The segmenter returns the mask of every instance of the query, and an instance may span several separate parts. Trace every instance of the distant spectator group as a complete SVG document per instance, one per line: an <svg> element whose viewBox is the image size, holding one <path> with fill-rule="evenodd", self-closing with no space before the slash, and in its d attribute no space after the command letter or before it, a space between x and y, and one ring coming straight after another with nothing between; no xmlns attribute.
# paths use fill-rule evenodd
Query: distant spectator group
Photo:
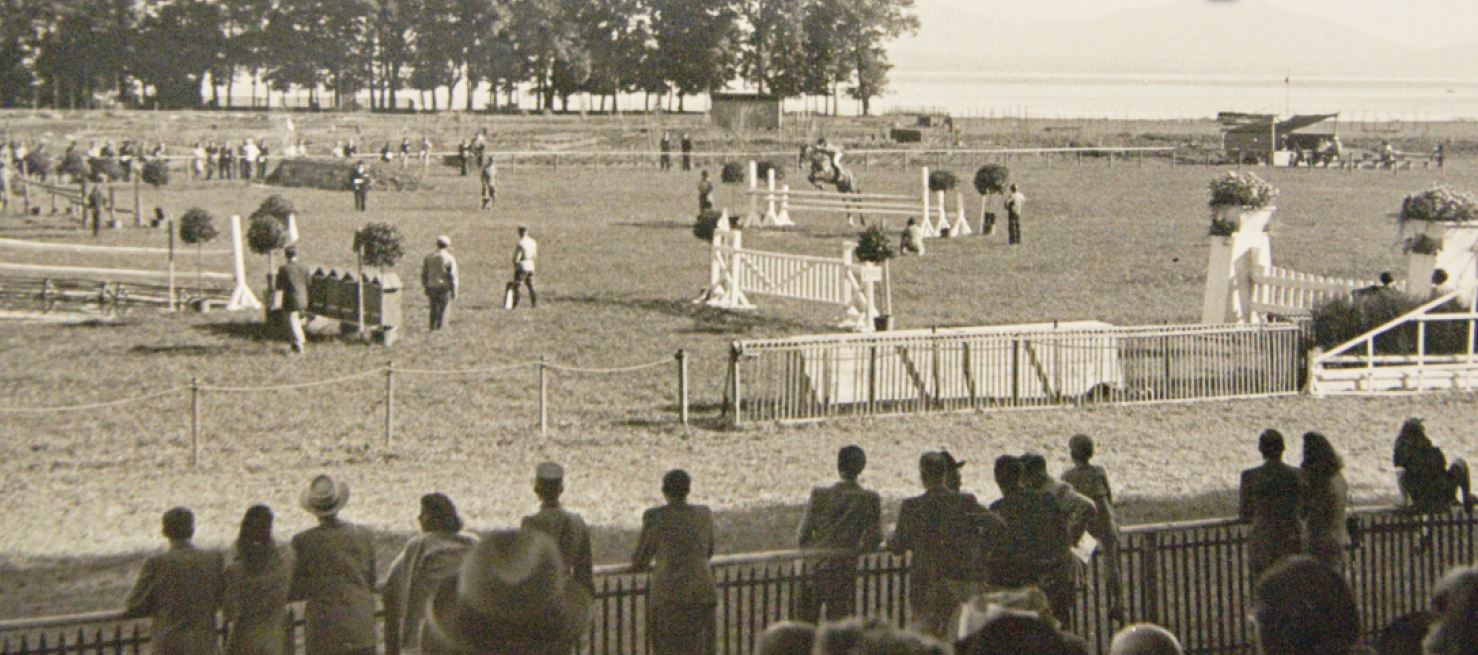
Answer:
<svg viewBox="0 0 1478 655"><path fill-rule="evenodd" d="M340 518L351 497L347 483L320 474L303 490L299 504L319 522L281 547L272 538L272 510L259 504L246 510L232 557L192 547L193 516L187 508L170 509L162 519L169 550L149 558L127 602L127 615L154 619L154 652L169 655L216 652L216 610L226 621L227 654L279 655L287 649L286 603L305 601L307 655L364 655L376 652L376 598L384 605L386 653L566 654L577 651L591 624L595 593L590 531L580 516L561 506L565 471L550 461L536 467L532 486L540 506L514 530L468 533L451 499L439 492L420 498L420 533L410 539L380 581L370 531ZM1123 623L1116 510L1107 472L1092 463L1095 443L1085 434L1068 441L1074 465L1055 480L1041 454L1000 455L992 466L1002 497L987 507L961 488L964 463L946 450L924 452L918 462L923 494L902 500L895 527L885 535L880 496L860 483L868 458L860 446L845 446L836 455L837 482L812 489L797 537L808 566L797 592L795 620L772 624L758 640L757 654L945 654L1066 655L1090 652L1085 641L1069 633L1078 579L1094 550L1105 550L1111 617ZM1282 464L1283 436L1270 428L1257 439L1265 463L1242 475L1241 516L1250 523L1248 549L1254 581L1250 618L1262 655L1471 654L1478 648L1478 569L1455 569L1437 586L1430 611L1403 616L1365 643L1356 601L1343 572L1347 491L1338 454L1323 434L1305 433L1300 467ZM631 572L648 572L645 638L657 655L705 655L716 651L718 586L708 564L715 551L715 521L708 507L688 502L693 482L688 472L674 468L661 478L664 504L644 511ZM1472 508L1466 462L1447 461L1416 418L1404 423L1393 450L1402 489L1416 513L1445 511L1458 501ZM858 559L879 547L912 555L908 578L909 624L905 630L857 614ZM1130 624L1113 636L1109 655L1182 654L1177 636L1156 625Z"/></svg>

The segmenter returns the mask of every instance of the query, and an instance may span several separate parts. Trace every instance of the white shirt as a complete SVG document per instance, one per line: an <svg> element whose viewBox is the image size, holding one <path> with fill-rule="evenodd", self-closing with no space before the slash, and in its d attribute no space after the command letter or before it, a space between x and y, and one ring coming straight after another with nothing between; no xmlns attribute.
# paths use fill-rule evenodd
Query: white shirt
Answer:
<svg viewBox="0 0 1478 655"><path fill-rule="evenodd" d="M515 253L515 262L521 270L532 273L535 269L535 261L538 255L538 244L532 237L525 235L517 243Z"/></svg>

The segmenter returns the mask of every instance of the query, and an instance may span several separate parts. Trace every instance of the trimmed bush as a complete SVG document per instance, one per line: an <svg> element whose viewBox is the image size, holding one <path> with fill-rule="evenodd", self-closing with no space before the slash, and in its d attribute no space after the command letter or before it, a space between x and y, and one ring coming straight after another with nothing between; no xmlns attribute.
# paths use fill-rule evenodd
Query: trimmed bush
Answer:
<svg viewBox="0 0 1478 655"><path fill-rule="evenodd" d="M166 161L162 159L153 159L147 161L144 165L141 173L142 181L156 188L167 185L170 180L170 173L168 165Z"/></svg>
<svg viewBox="0 0 1478 655"><path fill-rule="evenodd" d="M720 210L709 209L702 212L697 216L693 228L693 233L695 237L707 243L711 242L717 229L718 223L722 216ZM737 217L730 216L730 229L737 227Z"/></svg>
<svg viewBox="0 0 1478 655"><path fill-rule="evenodd" d="M1208 205L1214 209L1222 207L1238 207L1246 209L1261 209L1271 204L1278 194L1278 190L1273 186L1252 173L1244 173L1229 172L1224 175L1213 178L1209 184L1210 198Z"/></svg>
<svg viewBox="0 0 1478 655"><path fill-rule="evenodd" d="M250 216L246 236L248 247L256 254L266 255L286 245L287 234L282 222L270 215L254 213Z"/></svg>
<svg viewBox="0 0 1478 655"><path fill-rule="evenodd" d="M214 217L208 212L200 208L191 208L182 217L179 229L179 235L184 244L199 245L211 241L219 234L214 225Z"/></svg>
<svg viewBox="0 0 1478 655"><path fill-rule="evenodd" d="M1321 348L1328 349L1361 335L1426 303L1427 299L1392 291L1374 291L1351 298L1342 298L1325 303L1315 308L1312 317L1315 344ZM1431 354L1454 354L1467 352L1467 324L1462 321L1434 321L1427 323L1425 338L1425 352ZM1411 323L1391 330L1377 337L1374 344L1376 353L1396 355L1413 354L1417 351L1417 324ZM1461 304L1454 301L1435 308L1437 313L1458 313L1466 311Z"/></svg>
<svg viewBox="0 0 1478 655"><path fill-rule="evenodd" d="M928 180L928 187L931 192L944 191L950 191L956 189L959 183L957 175L951 171L945 170L935 170L930 172Z"/></svg>
<svg viewBox="0 0 1478 655"><path fill-rule="evenodd" d="M1004 194L1008 188L1009 182L1009 169L1005 166L998 164L987 164L980 167L976 172L973 183L978 193L983 196Z"/></svg>
<svg viewBox="0 0 1478 655"><path fill-rule="evenodd" d="M295 207L291 201L280 195L274 194L264 199L257 209L249 216L254 219L260 216L267 216L275 219L285 226L288 216L295 213Z"/></svg>
<svg viewBox="0 0 1478 655"><path fill-rule="evenodd" d="M404 255L404 239L398 228L387 223L376 222L368 224L355 233L353 248L360 253L364 265L382 269L393 267Z"/></svg>
<svg viewBox="0 0 1478 655"><path fill-rule="evenodd" d="M893 249L888 236L881 225L875 224L868 227L859 234L858 243L854 251L855 259L862 262L875 263L880 264L894 257L896 253Z"/></svg>
<svg viewBox="0 0 1478 655"><path fill-rule="evenodd" d="M1399 216L1399 221L1458 222L1466 222L1478 220L1478 200L1471 194L1454 191L1446 186L1437 185L1427 190L1416 194L1409 195L1404 198Z"/></svg>
<svg viewBox="0 0 1478 655"><path fill-rule="evenodd" d="M890 139L896 143L921 143L923 139L923 131L915 128L892 128L890 131Z"/></svg>
<svg viewBox="0 0 1478 655"><path fill-rule="evenodd" d="M772 170L775 172L775 177L777 181L785 179L785 169L780 165L768 160L761 160L756 162L757 174L758 179L763 181L768 179L768 172Z"/></svg>
<svg viewBox="0 0 1478 655"><path fill-rule="evenodd" d="M90 160L91 172L95 178L100 176L105 177L109 180L120 180L124 178L124 169L117 159L100 157Z"/></svg>
<svg viewBox="0 0 1478 655"><path fill-rule="evenodd" d="M736 184L744 182L746 165L742 162L727 162L723 164L720 173L720 182L728 184Z"/></svg>

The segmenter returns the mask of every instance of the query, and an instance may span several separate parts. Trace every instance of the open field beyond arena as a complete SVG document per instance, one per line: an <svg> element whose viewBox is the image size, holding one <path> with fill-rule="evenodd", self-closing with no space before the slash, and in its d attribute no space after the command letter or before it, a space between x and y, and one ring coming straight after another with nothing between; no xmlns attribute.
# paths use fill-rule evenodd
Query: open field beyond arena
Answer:
<svg viewBox="0 0 1478 655"><path fill-rule="evenodd" d="M537 360L579 367L618 367L670 359L679 347L687 350L696 417L690 430L677 424L674 366L615 376L552 372L549 435L537 432L537 376L533 368L479 376L396 375L396 443L382 445L384 378L378 375L297 391L204 394L202 465L190 470L189 392L120 407L64 414L6 415L0 422L0 518L0 616L116 607L143 551L158 544L158 513L179 503L195 508L204 544L227 544L246 506L265 501L278 510L280 537L309 525L295 500L306 479L323 470L347 479L354 491L346 516L395 534L413 530L418 495L435 489L449 493L473 528L507 527L536 506L528 486L535 463L560 460L569 472L567 502L597 528L597 561L617 561L629 554L642 507L660 502L658 479L670 467L694 473L694 500L719 509L719 547L729 552L787 547L808 487L832 479L835 448L859 442L872 459L863 481L893 501L916 492L916 455L941 444L968 460L965 487L990 499L989 461L1002 452L1043 451L1055 472L1066 466L1066 437L1080 431L1094 435L1132 523L1230 513L1239 470L1256 463L1255 434L1268 425L1284 430L1294 460L1298 433L1319 428L1341 449L1358 503L1393 500L1390 443L1402 418L1418 414L1448 455L1478 455L1473 396L1442 395L1371 400L1301 398L1160 406L932 416L728 430L717 417L728 347L733 339L829 332L834 308L759 298L757 311L733 315L690 303L708 280L708 247L692 236L696 175L641 166L500 166L499 200L493 212L478 212L476 179L437 167L419 192L372 192L369 213L355 214L349 193L188 180L181 169L163 191L145 190L144 204L178 216L194 205L213 211L223 232L229 214L247 215L268 194L283 193L298 205L302 259L311 266L352 266L351 235L364 221L391 221L406 234L406 328L392 349L324 336L301 358L261 335L258 313L162 315L138 309L119 321L70 325L0 322L0 407L86 404L187 386L192 377L214 386L280 385L351 375L393 361L398 369L478 369ZM901 328L1093 319L1124 325L1194 322L1198 318L1207 252L1206 181L1223 168L1144 162L1006 160L1028 198L1023 246L1008 248L1003 235L928 241L928 256L896 260L892 267L894 313ZM1281 188L1273 231L1276 263L1302 271L1361 278L1404 266L1392 217L1403 196L1440 179L1438 171L1259 170ZM429 335L418 282L419 260L443 232L451 237L464 280L446 331ZM835 257L854 233L843 217L796 214L797 229L745 233L748 247ZM541 245L538 310L500 308L517 225L528 224ZM92 238L63 216L0 217L2 237L92 243ZM867 192L913 193L917 169L876 165L858 174ZM162 246L162 232L131 227L102 233L101 244ZM1440 175L1460 190L1478 189L1478 165L1457 159ZM77 265L83 259L4 252L5 260ZM722 185L717 200L737 212L748 206L737 186ZM267 262L251 255L248 273L261 286ZM386 535L380 564L387 566L400 537ZM967 181L979 162L948 166ZM972 218L980 211L973 190L967 193ZM138 266L113 257L107 265Z"/></svg>

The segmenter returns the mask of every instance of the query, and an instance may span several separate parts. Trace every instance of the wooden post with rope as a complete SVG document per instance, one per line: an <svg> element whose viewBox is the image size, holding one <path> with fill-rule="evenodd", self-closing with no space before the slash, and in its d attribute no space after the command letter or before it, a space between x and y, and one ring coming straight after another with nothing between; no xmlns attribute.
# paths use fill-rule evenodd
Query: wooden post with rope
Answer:
<svg viewBox="0 0 1478 655"><path fill-rule="evenodd" d="M394 428L394 361L390 360L386 365L385 406L384 425L385 447L389 447L393 444Z"/></svg>
<svg viewBox="0 0 1478 655"><path fill-rule="evenodd" d="M194 377L191 381L191 458L190 465L192 469L198 466L200 446L200 395L201 391L199 377Z"/></svg>

